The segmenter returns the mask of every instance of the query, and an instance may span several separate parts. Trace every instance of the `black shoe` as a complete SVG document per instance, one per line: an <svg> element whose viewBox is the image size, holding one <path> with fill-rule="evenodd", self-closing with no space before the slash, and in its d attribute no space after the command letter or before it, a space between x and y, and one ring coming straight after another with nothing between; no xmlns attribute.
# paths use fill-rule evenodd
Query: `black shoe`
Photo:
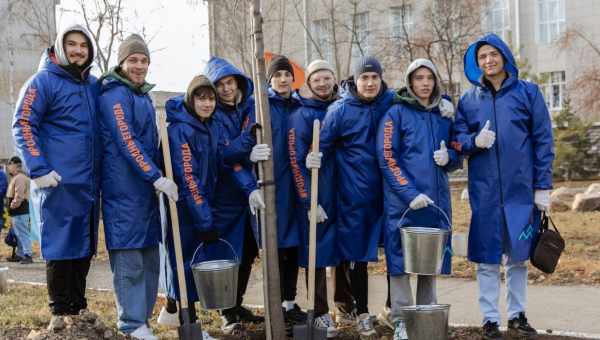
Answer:
<svg viewBox="0 0 600 340"><path fill-rule="evenodd" d="M533 337L537 335L537 331L532 327L530 325L525 317L525 313L521 312L517 318L512 319L508 321L508 327L509 333L519 336L524 337Z"/></svg>
<svg viewBox="0 0 600 340"><path fill-rule="evenodd" d="M265 320L263 316L259 316L254 314L248 309L244 307L240 306L237 309L237 315L238 319L240 322L253 323L261 323Z"/></svg>
<svg viewBox="0 0 600 340"><path fill-rule="evenodd" d="M16 255L8 257L6 259L7 262L20 262L23 258L23 257Z"/></svg>
<svg viewBox="0 0 600 340"><path fill-rule="evenodd" d="M33 262L32 257L28 255L26 255L18 262L21 264L32 264Z"/></svg>
<svg viewBox="0 0 600 340"><path fill-rule="evenodd" d="M295 324L299 324L306 323L307 319L307 313L303 312L297 304L294 304L294 307L288 311L287 312L283 306L284 319L286 323Z"/></svg>
<svg viewBox="0 0 600 340"><path fill-rule="evenodd" d="M497 339L501 339L503 338L501 332L500 332L498 323L489 321L488 321L482 326L483 339L490 340Z"/></svg>

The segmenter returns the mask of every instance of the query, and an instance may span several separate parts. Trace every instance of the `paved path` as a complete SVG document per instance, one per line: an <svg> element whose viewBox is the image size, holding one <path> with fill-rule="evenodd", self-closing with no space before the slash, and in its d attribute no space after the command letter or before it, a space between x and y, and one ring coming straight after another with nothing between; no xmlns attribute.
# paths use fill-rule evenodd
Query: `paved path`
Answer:
<svg viewBox="0 0 600 340"><path fill-rule="evenodd" d="M578 286L529 286L529 298L528 317L535 328L579 332L600 335L600 287ZM451 304L450 317L450 322L456 324L478 325L481 321L477 303L477 282L458 279L442 278L438 280L438 302ZM6 266L10 267L8 278L17 281L45 283L45 268L43 263L37 262L31 265L23 265L0 262L0 267ZM376 314L381 310L386 298L387 290L385 276L381 275L372 275L369 279L369 307L371 313ZM112 289L110 268L107 262L94 261L91 268L87 288L104 289ZM244 301L245 304L263 305L262 284L260 270L255 270ZM298 289L298 301L301 306L306 306L305 299L306 295L303 275L300 275ZM505 311L504 290L501 295L501 310Z"/></svg>

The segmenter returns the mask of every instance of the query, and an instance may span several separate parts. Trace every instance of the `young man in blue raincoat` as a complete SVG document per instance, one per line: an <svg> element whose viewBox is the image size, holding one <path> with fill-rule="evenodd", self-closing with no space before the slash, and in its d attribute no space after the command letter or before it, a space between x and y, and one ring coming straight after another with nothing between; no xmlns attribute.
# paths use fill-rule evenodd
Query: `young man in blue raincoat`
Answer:
<svg viewBox="0 0 600 340"><path fill-rule="evenodd" d="M118 319L117 325L121 332L140 339L156 339L148 325L157 296L159 273L159 244L161 237L157 191L163 192L173 201L178 201L178 191L175 183L162 175L159 167L162 159L159 149L159 142L155 110L148 92L154 87L145 81L151 57L148 48L141 36L133 34L126 38L118 49L118 65L102 76L99 103L104 156L102 177L103 219L117 305Z"/></svg>
<svg viewBox="0 0 600 340"><path fill-rule="evenodd" d="M180 199L177 203L181 241L190 318L191 322L196 322L197 318L193 303L199 300L191 268L194 254L200 245L204 245L195 261L201 261L204 254L210 254L210 259L214 259L215 253L210 245L219 240L219 232L214 226L212 216L213 200L219 171L222 165L222 148L219 142L220 130L219 124L212 117L216 107L217 91L205 75L198 75L192 79L185 94L169 99L166 103L169 139L174 177L179 189ZM179 288L177 280L177 268L173 243L173 236L169 228L167 233L169 262L172 272L168 295L170 300L179 300ZM208 333L204 332L203 339L209 339ZM226 247L229 253L227 258L232 258L231 251ZM168 312L176 312L176 308Z"/></svg>
<svg viewBox="0 0 600 340"><path fill-rule="evenodd" d="M297 324L306 322L306 315L295 302L297 290L297 281L299 268L298 257L299 234L298 225L301 212L295 209L294 186L288 146L288 121L291 114L301 105L297 97L293 96L292 84L294 80L293 67L286 56L274 56L267 68L268 95L270 110L273 150L274 177L275 185L279 265L282 306L286 323ZM266 160L266 158L258 158L251 154L251 158L253 162Z"/></svg>
<svg viewBox="0 0 600 340"><path fill-rule="evenodd" d="M77 314L87 307L85 295L86 280L92 256L96 253L99 204L99 183L101 154L96 112L97 88L97 79L89 74L95 53L92 36L83 26L73 25L58 34L54 45L45 51L38 72L25 83L20 94L13 120L13 138L28 170L28 175L32 180L32 190L39 191L41 207L41 252L45 260L50 308L53 316L48 328L53 329L64 327L63 316Z"/></svg>
<svg viewBox="0 0 600 340"><path fill-rule="evenodd" d="M337 246L341 260L349 262L349 274L353 296L356 301L357 319L357 329L362 337L368 337L376 334L373 324L368 312L368 283L367 262L377 262L377 254L381 233L381 222L383 210L382 177L377 161L375 142L379 120L392 104L394 92L388 89L382 78L382 68L377 58L366 56L355 65L353 76L344 83L342 98L331 105L323 121L320 138L320 147L324 157L329 157L335 162L336 174L337 208ZM310 168L318 164L311 164L320 157L311 151L307 157L307 166Z"/></svg>
<svg viewBox="0 0 600 340"><path fill-rule="evenodd" d="M483 316L483 336L488 339L498 339L502 337L498 329L500 321L498 306L500 283L499 264L504 263L506 267L508 318L508 331L522 336L532 336L537 333L529 324L526 317L527 264L532 246L532 239L539 227L540 211L548 211L552 186L552 163L554 158L551 119L538 85L520 79L515 60L508 46L496 34L489 34L470 45L464 57L465 75L473 85L461 98L458 106L455 130L457 142L453 147L469 158L469 194L472 213L469 236L468 253L469 260L478 263L479 303Z"/></svg>
<svg viewBox="0 0 600 340"><path fill-rule="evenodd" d="M217 89L217 107L213 117L222 127L220 139L224 142L223 155L223 167L219 174L216 186L220 189L215 191L213 213L213 226L219 231L219 235L230 243L241 260L238 279L237 307L222 311L223 324L222 329L224 333L229 334L239 329L242 322L258 323L264 321L263 317L257 316L241 305L249 280L253 261L258 256L258 231L250 213L264 207L264 202L257 185L249 155L254 152L253 157L268 157L269 149L263 145L255 146L256 142L252 132L255 122L254 111L253 82L239 70L225 59L214 57L208 61L204 72Z"/></svg>
<svg viewBox="0 0 600 340"><path fill-rule="evenodd" d="M383 175L384 203L384 235L387 267L390 278L390 286L392 305L391 317L395 324L394 340L407 339L406 328L401 312L401 306L414 305L410 283L410 276L405 274L399 226L411 226L434 227L448 230L450 228L451 202L447 173L461 166L462 159L456 151L448 148L452 140L453 131L454 111L452 103L442 97L441 79L435 65L427 59L417 59L410 64L405 74L405 87L398 91L394 100L394 104L386 113L380 122L377 137L377 155ZM418 275L416 305L437 304L435 276ZM442 274L450 274L451 266L451 240L449 236L443 261ZM401 219L406 210L411 210ZM442 214L436 207L443 209Z"/></svg>
<svg viewBox="0 0 600 340"><path fill-rule="evenodd" d="M322 121L330 104L338 99L336 81L334 71L330 64L324 60L315 60L308 65L306 72L306 85L301 89L293 94L302 105L289 117L287 139L289 151L289 156L295 187L296 205L294 209L298 211L300 240L298 249L300 266L307 267L308 261L310 198L311 194L310 190L311 174L304 161L312 146L314 120ZM315 305L314 309L316 326L326 328L328 338L337 336L337 330L329 312L327 294L327 288L326 267L336 267L339 263L336 244L336 208L335 187L331 185L335 177L335 166L330 158L323 160L323 165L319 170L319 183L317 225Z"/></svg>

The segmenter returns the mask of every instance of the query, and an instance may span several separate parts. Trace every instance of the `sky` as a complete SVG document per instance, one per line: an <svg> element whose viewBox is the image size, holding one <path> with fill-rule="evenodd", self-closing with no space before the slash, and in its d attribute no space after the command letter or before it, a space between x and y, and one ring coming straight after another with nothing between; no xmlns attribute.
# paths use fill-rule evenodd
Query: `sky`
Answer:
<svg viewBox="0 0 600 340"><path fill-rule="evenodd" d="M151 62L147 81L157 85L153 90L184 92L189 82L194 75L201 73L209 57L208 32L208 11L202 0L123 0L126 20L124 29L129 33L139 32L143 27L149 36L155 36L149 44L151 55ZM73 11L79 9L76 0L61 0L57 13L58 33L63 27L76 23L83 24L83 18ZM86 0L90 5L94 2ZM95 68L96 75L99 70Z"/></svg>

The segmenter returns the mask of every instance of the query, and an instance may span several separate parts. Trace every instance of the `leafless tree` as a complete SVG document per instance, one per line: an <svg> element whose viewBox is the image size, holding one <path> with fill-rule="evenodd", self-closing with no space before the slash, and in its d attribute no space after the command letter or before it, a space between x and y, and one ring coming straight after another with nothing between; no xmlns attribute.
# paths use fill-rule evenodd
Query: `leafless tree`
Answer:
<svg viewBox="0 0 600 340"><path fill-rule="evenodd" d="M15 18L24 23L31 29L31 35L40 41L44 45L48 47L52 45L55 39L56 25L54 11L54 1L24 0L10 0L8 3L8 12L15 16Z"/></svg>
<svg viewBox="0 0 600 340"><path fill-rule="evenodd" d="M571 47L578 47L583 61L584 60L588 61L581 64L581 68L575 76L568 86L569 94L574 111L583 117L589 119L598 118L597 116L600 111L600 68L598 65L600 61L600 46L594 42L586 32L579 28L574 26L565 31L556 43L559 48L565 49Z"/></svg>

